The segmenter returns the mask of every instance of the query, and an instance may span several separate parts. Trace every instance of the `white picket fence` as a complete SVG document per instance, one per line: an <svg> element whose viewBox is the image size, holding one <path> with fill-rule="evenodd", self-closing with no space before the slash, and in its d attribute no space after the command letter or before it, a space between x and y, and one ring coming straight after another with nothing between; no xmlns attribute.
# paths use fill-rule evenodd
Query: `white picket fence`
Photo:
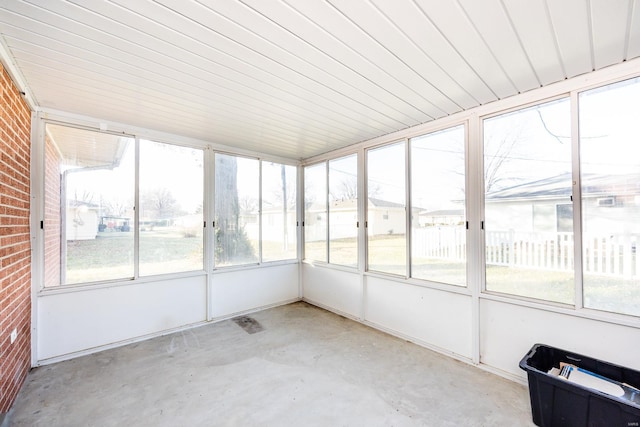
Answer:
<svg viewBox="0 0 640 427"><path fill-rule="evenodd" d="M574 246L573 233L544 233L508 231L486 231L485 236L485 259L487 265L496 265L558 271L572 271L574 267ZM632 279L640 277L640 257L636 256L636 249L640 239L640 234L613 234L606 235L586 234L583 239L582 261L584 272ZM464 261L466 254L466 231L463 226L414 228L412 237L413 255L451 261Z"/></svg>
<svg viewBox="0 0 640 427"><path fill-rule="evenodd" d="M413 230L412 237L412 255L415 257L422 257L438 259L450 261L464 261L466 258L466 230L464 226L439 226L433 227L417 228Z"/></svg>
<svg viewBox="0 0 640 427"><path fill-rule="evenodd" d="M573 233L533 233L509 231L486 231L485 236L485 259L487 264L561 271L573 270L574 266Z"/></svg>

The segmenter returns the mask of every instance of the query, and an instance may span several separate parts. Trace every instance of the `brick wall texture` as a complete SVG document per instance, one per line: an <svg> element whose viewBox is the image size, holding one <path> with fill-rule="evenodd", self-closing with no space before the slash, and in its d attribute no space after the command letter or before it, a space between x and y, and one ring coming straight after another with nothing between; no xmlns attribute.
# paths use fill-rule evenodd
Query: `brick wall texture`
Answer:
<svg viewBox="0 0 640 427"><path fill-rule="evenodd" d="M56 286L60 284L61 255L61 215L60 211L61 203L61 172L60 168L61 160L59 152L47 134L45 140L45 167L44 222L44 287Z"/></svg>
<svg viewBox="0 0 640 427"><path fill-rule="evenodd" d="M30 368L31 352L30 322L31 318L31 251L29 218L30 206L30 146L31 112L5 69L0 65L0 258L0 414L8 412ZM11 344L10 335L14 328L17 332L17 339Z"/></svg>

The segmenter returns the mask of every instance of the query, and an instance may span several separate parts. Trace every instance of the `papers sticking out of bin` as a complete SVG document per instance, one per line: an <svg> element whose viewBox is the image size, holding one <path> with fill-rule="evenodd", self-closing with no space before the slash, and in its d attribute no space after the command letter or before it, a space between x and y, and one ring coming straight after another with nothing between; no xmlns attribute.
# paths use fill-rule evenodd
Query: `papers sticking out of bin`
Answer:
<svg viewBox="0 0 640 427"><path fill-rule="evenodd" d="M640 372L582 355L536 343L520 362L519 367L527 372L533 421L536 425L544 427L557 426L601 426L605 427L616 426L640 426Z"/></svg>

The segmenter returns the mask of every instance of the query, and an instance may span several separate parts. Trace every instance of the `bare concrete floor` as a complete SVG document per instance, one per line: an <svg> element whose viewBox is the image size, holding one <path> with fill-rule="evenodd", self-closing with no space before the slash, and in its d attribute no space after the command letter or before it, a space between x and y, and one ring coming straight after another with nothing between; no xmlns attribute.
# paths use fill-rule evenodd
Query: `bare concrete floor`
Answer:
<svg viewBox="0 0 640 427"><path fill-rule="evenodd" d="M225 321L32 370L9 415L9 425L14 426L416 426L533 426L526 387L304 303L295 303L253 314L243 321Z"/></svg>

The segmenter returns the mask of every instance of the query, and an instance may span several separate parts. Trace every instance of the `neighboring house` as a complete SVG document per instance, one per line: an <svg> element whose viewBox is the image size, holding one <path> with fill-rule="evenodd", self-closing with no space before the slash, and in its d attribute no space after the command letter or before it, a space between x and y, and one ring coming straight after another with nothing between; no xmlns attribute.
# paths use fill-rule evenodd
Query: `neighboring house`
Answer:
<svg viewBox="0 0 640 427"><path fill-rule="evenodd" d="M332 239L355 238L357 235L358 215L357 210L357 199L346 199L342 200L335 200L330 203L330 216L329 214L330 238Z"/></svg>
<svg viewBox="0 0 640 427"><path fill-rule="evenodd" d="M262 223L258 223L259 213L256 209L249 212L240 212L238 220L240 228L243 228L247 235L251 239L258 240L260 233L260 225L262 226L261 233L261 237L263 241L269 241L282 242L284 235L292 236L290 241L295 241L296 237L296 229L297 225L296 210L290 208L285 212L281 206L268 205L265 203L262 208ZM286 234L285 231L285 221L286 223Z"/></svg>
<svg viewBox="0 0 640 427"><path fill-rule="evenodd" d="M568 173L537 181L525 183L489 193L485 196L486 230L506 230L513 229L521 231L572 232L572 177ZM613 234L628 233L640 233L640 221L631 226L628 222L620 219L640 215L640 175L626 175L586 175L582 176L583 220L583 228L584 232Z"/></svg>
<svg viewBox="0 0 640 427"><path fill-rule="evenodd" d="M391 234L402 234L406 233L406 210L403 204L396 203L370 197L367 210L368 232L368 236L376 235Z"/></svg>
<svg viewBox="0 0 640 427"><path fill-rule="evenodd" d="M368 235L382 235L405 234L406 220L405 205L370 197L367 209ZM356 233L358 220L357 205L357 199L345 199L330 202L329 224L332 239L353 237ZM305 209L305 241L326 240L326 204L315 203ZM415 207L414 216L421 210Z"/></svg>
<svg viewBox="0 0 640 427"><path fill-rule="evenodd" d="M573 240L572 179L569 173L488 193L485 197L486 241L486 264L509 265L572 271L574 255ZM640 276L640 258L636 257L636 249L640 241L640 222L630 222L625 218L640 217L640 174L610 175L587 175L582 175L582 262L585 273L612 275L629 278Z"/></svg>
<svg viewBox="0 0 640 427"><path fill-rule="evenodd" d="M91 203L78 201L69 201L66 211L66 241L77 240L91 240L96 238L98 232L99 220L99 206Z"/></svg>
<svg viewBox="0 0 640 427"><path fill-rule="evenodd" d="M321 241L327 238L326 220L327 222L327 208L325 203L313 203L305 208L304 225L304 242Z"/></svg>
<svg viewBox="0 0 640 427"><path fill-rule="evenodd" d="M570 174L563 174L549 178L516 185L485 194L485 227L487 231L508 230L517 230L521 232L572 232L572 207L571 202L572 178Z"/></svg>

